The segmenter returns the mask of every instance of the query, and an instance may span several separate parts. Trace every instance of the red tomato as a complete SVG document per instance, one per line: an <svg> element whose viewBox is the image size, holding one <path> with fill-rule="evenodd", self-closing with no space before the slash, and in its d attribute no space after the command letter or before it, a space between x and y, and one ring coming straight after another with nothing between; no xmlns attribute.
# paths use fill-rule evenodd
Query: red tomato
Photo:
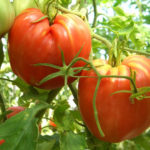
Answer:
<svg viewBox="0 0 150 150"><path fill-rule="evenodd" d="M79 103L81 114L85 123L89 129L92 133L94 135L98 138L104 141L113 142L120 142L120 141L133 138L137 136L150 126L150 98L139 101L139 100L135 99L133 104L130 99L130 93L120 93L112 95L112 93L117 91L124 90L130 90L130 81L126 79L122 78L104 78L101 80L96 99L96 106L98 113L99 122L103 131L106 136L102 137L99 132L94 118L93 103L93 97L95 89L97 82L97 78L90 78L90 76L97 76L92 69L89 71L83 71L81 75L84 76L89 76L86 78L81 78L79 82ZM107 62L99 60L99 65L100 65L97 69L101 75L113 75L126 76L130 76L130 68L136 72L136 85L138 88L142 87L146 87L150 86L150 63L149 59L143 56L137 55L127 57L120 66L114 67L110 66Z"/></svg>
<svg viewBox="0 0 150 150"><path fill-rule="evenodd" d="M12 112L7 115L7 118L12 118L10 117L14 116L20 112L25 110L25 108L21 106L12 106L14 107L10 107L6 110L11 110Z"/></svg>
<svg viewBox="0 0 150 150"><path fill-rule="evenodd" d="M64 85L64 77L58 77L50 80L43 84L39 86L39 81L48 75L57 72L58 70L50 67L40 66L34 66L34 64L43 63L47 63L62 66L61 52L60 49L61 48L64 54L66 64L68 65L76 55L81 48L82 48L81 52L79 56L88 59L90 54L91 46L91 38L90 31L88 27L83 20L76 16L72 14L68 14L60 15L56 16L52 25L49 25L49 22L47 18L34 24L33 22L39 19L44 16L38 9L28 9L26 10L16 18L13 26L9 34L9 54L11 66L14 73L23 79L28 83L35 86L45 89L52 89L60 87ZM86 64L80 61L73 66L78 67L85 65ZM69 83L73 81L73 79L69 79Z"/></svg>
<svg viewBox="0 0 150 150"><path fill-rule="evenodd" d="M0 145L4 143L6 141L3 139L1 140L0 141Z"/></svg>
<svg viewBox="0 0 150 150"><path fill-rule="evenodd" d="M55 127L56 127L56 124L52 121L50 120L49 122L50 126Z"/></svg>

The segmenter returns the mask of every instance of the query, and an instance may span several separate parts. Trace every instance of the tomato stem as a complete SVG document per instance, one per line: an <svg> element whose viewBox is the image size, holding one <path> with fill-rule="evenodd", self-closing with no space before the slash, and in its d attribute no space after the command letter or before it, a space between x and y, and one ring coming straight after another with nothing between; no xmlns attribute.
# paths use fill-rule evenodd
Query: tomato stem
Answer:
<svg viewBox="0 0 150 150"><path fill-rule="evenodd" d="M91 37L101 42L106 45L109 50L112 48L112 45L110 41L109 41L105 38L99 35L94 33L93 31L91 34L93 36ZM143 55L150 56L150 53L137 50L136 50L129 48L125 47L121 50L125 51L129 51L130 52L139 54Z"/></svg>
<svg viewBox="0 0 150 150"><path fill-rule="evenodd" d="M0 95L0 104L2 113L3 115L6 111L6 110L3 98L1 94ZM7 119L5 114L3 120L4 121Z"/></svg>
<svg viewBox="0 0 150 150"><path fill-rule="evenodd" d="M60 92L61 88L57 88L57 89L52 90L48 93L48 97L46 101L46 103L50 104L52 100L56 97L59 92ZM42 118L46 111L46 109L43 110L42 110L37 114L37 118L39 118L38 122L40 122Z"/></svg>
<svg viewBox="0 0 150 150"><path fill-rule="evenodd" d="M126 48L126 47L122 50L124 51L128 51L134 53L140 54L143 55L150 56L150 53L137 50L132 49L130 48Z"/></svg>
<svg viewBox="0 0 150 150"><path fill-rule="evenodd" d="M86 17L84 17L86 16L81 13L76 11L72 11L65 8L60 5L57 4L56 6L55 4L55 8L64 13L68 13L73 14L78 16L84 20L85 20Z"/></svg>
<svg viewBox="0 0 150 150"><path fill-rule="evenodd" d="M100 41L107 46L109 50L112 48L112 45L110 41L109 41L105 38L97 34L93 33L91 33L92 37L93 38L98 39L96 40Z"/></svg>
<svg viewBox="0 0 150 150"><path fill-rule="evenodd" d="M108 64L111 64L109 65L114 66L113 61L113 55L114 57L113 53L114 55L113 49L112 47L109 51L109 55Z"/></svg>
<svg viewBox="0 0 150 150"><path fill-rule="evenodd" d="M96 106L96 98L99 86L101 81L101 77L98 77L98 79L95 90L93 98L93 103L94 115L97 127L101 136L104 137L105 135L100 125L99 121L98 114Z"/></svg>
<svg viewBox="0 0 150 150"><path fill-rule="evenodd" d="M77 90L73 82L72 84L70 84L68 85L71 91L73 96L74 96L74 101L77 106L78 106L78 99Z"/></svg>

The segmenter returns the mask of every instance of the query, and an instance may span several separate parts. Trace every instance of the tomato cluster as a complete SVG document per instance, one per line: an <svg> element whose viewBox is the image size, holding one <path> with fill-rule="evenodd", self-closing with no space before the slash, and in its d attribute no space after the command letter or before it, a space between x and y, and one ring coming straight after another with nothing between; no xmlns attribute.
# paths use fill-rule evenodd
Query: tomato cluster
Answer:
<svg viewBox="0 0 150 150"><path fill-rule="evenodd" d="M104 60L96 60L96 72L84 62L89 59L91 48L91 34L88 25L79 17L73 14L58 14L51 23L49 18L39 10L34 2L35 1L27 0L25 4L20 0L14 0L15 9L14 10L9 0L2 0L0 3L4 9L0 9L0 21L4 23L0 23L0 37L9 31L8 38L8 52L12 69L15 74L29 84L36 87L48 90L59 88L64 86L64 74L58 75L57 72L62 71L77 57L86 60L84 61L78 61L73 64L72 68L79 68L88 66L88 68L76 74L80 77L78 89L79 107L84 122L93 135L102 140L110 142L118 142L136 137L149 127L150 123L150 98L148 97L150 93L143 93L147 97L140 100L136 97L131 100L131 94L138 92L139 89L150 86L150 60L144 56L138 55L133 55L126 58L123 61L120 66L113 67ZM97 71L101 77L100 84L97 91L96 100L96 108L98 121L104 134L104 138L100 133L97 126L93 101L98 78ZM14 107L7 109L14 111L7 115L7 119L24 110L22 107ZM68 84L72 83L76 78L72 76L68 76ZM41 80L51 75L53 77L40 84ZM50 120L49 124L55 128L56 128L56 124ZM136 73L133 80L132 78L132 72ZM14 13L16 13L16 18L14 17ZM7 9L9 12L5 13ZM134 82L135 88L133 85Z"/></svg>

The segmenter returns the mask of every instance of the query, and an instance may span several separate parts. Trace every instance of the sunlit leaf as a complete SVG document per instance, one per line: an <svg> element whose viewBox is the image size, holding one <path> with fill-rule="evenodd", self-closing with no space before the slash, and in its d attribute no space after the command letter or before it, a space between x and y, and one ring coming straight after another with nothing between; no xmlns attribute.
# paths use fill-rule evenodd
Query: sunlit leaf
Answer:
<svg viewBox="0 0 150 150"><path fill-rule="evenodd" d="M65 133L61 134L60 143L60 150L85 150L87 147L86 143L85 138L84 136L79 134L75 134L72 132L63 132Z"/></svg>

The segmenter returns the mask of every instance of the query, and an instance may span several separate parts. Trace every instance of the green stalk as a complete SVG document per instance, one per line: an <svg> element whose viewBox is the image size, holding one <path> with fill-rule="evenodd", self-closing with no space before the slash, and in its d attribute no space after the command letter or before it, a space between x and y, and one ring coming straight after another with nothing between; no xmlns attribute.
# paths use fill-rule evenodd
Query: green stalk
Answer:
<svg viewBox="0 0 150 150"><path fill-rule="evenodd" d="M139 54L147 56L150 56L150 53L141 51L140 50L136 50L128 48L125 47L123 50L126 51Z"/></svg>
<svg viewBox="0 0 150 150"><path fill-rule="evenodd" d="M99 132L102 137L106 136L105 135L100 125L99 121L98 114L96 106L96 98L99 86L100 85L101 77L98 77L97 85L96 86L93 98L93 103L94 115L97 127L98 127Z"/></svg>
<svg viewBox="0 0 150 150"><path fill-rule="evenodd" d="M2 114L6 112L6 110L3 98L1 94L0 95L0 105L2 113ZM4 121L7 119L5 115L4 117Z"/></svg>
<svg viewBox="0 0 150 150"><path fill-rule="evenodd" d="M76 11L72 11L65 8L60 5L56 5L56 7L55 5L56 9L60 10L62 12L76 15L82 18L83 19L85 19L85 16L82 15L82 13Z"/></svg>
<svg viewBox="0 0 150 150"><path fill-rule="evenodd" d="M72 84L70 84L68 85L74 97L74 101L77 106L78 106L78 99L77 90L73 82Z"/></svg>
<svg viewBox="0 0 150 150"><path fill-rule="evenodd" d="M95 27L96 26L97 16L98 16L97 12L97 8L96 1L94 0L92 0L94 11L94 19L92 25L92 27Z"/></svg>
<svg viewBox="0 0 150 150"><path fill-rule="evenodd" d="M46 101L46 103L50 104L52 101L57 95L61 89L62 88L58 88L53 90L52 90L48 93L48 97ZM45 110L41 110L37 115L37 118L39 118L39 121L37 122L40 122L42 118L46 111L46 109L43 109Z"/></svg>
<svg viewBox="0 0 150 150"><path fill-rule="evenodd" d="M101 36L94 33L92 33L92 38L94 38L98 40L99 41L100 41L107 46L109 50L112 48L112 45L110 41L109 41L105 38Z"/></svg>

